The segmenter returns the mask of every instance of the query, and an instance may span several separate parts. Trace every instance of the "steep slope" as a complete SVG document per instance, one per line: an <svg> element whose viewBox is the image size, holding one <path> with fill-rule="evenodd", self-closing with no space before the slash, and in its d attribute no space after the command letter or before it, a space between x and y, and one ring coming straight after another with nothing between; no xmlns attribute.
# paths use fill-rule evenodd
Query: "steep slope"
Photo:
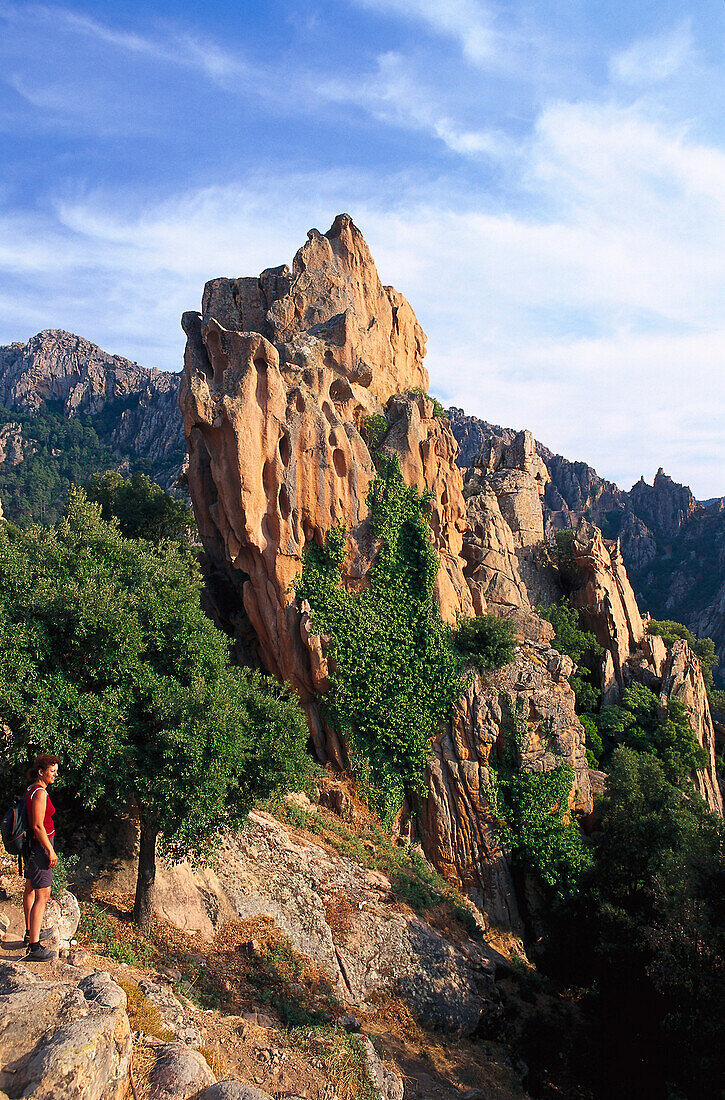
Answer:
<svg viewBox="0 0 725 1100"><path fill-rule="evenodd" d="M185 459L185 442L176 404L179 376L144 367L108 353L82 338L63 331L47 330L25 342L0 347L0 491L8 517L15 520L55 520L65 487L109 466L126 471L142 470L167 489L175 485Z"/></svg>

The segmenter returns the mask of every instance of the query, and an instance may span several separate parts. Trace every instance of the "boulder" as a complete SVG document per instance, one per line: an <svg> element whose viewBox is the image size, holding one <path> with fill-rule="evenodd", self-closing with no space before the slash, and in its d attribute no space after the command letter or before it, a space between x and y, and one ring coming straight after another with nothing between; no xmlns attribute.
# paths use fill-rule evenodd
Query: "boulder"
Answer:
<svg viewBox="0 0 725 1100"><path fill-rule="evenodd" d="M215 1077L204 1057L197 1051L182 1042L165 1043L160 1047L155 1064L151 1072L149 1096L151 1100L190 1100L197 1097L200 1091L215 1083Z"/></svg>
<svg viewBox="0 0 725 1100"><path fill-rule="evenodd" d="M94 972L77 983L71 980L43 980L21 963L0 963L0 1029L3 1059L0 1068L0 1086L10 1097L31 1096L36 1100L123 1100L128 1087L131 1052L131 1038L124 991L104 972Z"/></svg>
<svg viewBox="0 0 725 1100"><path fill-rule="evenodd" d="M68 949L71 940L75 935L80 919L80 909L77 899L73 894L66 890L57 898L51 898L46 908L45 925L53 926L53 936L49 942L50 947Z"/></svg>
<svg viewBox="0 0 725 1100"><path fill-rule="evenodd" d="M404 1092L404 1082L395 1069L390 1063L383 1063L370 1040L366 1036L363 1042L367 1071L371 1081L381 1100L403 1100Z"/></svg>
<svg viewBox="0 0 725 1100"><path fill-rule="evenodd" d="M233 1080L225 1080L212 1085L199 1094L197 1100L270 1100L269 1095L251 1085Z"/></svg>
<svg viewBox="0 0 725 1100"><path fill-rule="evenodd" d="M180 1040L188 1044L198 1047L202 1045L202 1033L189 1019L181 1003L170 989L146 978L142 978L138 983L139 988L146 998L150 1002L158 1008L164 1027L171 1032Z"/></svg>

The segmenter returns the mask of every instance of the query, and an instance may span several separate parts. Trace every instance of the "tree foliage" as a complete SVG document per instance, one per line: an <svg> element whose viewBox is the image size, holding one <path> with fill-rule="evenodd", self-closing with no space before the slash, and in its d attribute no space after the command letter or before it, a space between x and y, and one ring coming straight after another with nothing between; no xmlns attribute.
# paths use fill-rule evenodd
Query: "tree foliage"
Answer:
<svg viewBox="0 0 725 1100"><path fill-rule="evenodd" d="M485 671L499 668L513 661L516 654L516 627L514 621L501 619L491 613L472 618L460 617L454 636L455 647L468 663L480 671Z"/></svg>
<svg viewBox="0 0 725 1100"><path fill-rule="evenodd" d="M572 607L568 599L564 598L559 603L546 608L539 608L539 614L553 625L555 632L553 645L561 653L570 656L577 666L577 671L570 676L570 683L576 695L577 713L588 714L596 710L601 694L594 681L604 652L592 632L581 628L579 612Z"/></svg>
<svg viewBox="0 0 725 1100"><path fill-rule="evenodd" d="M707 765L707 753L699 744L690 724L686 709L679 701L672 699L664 706L652 691L641 684L633 683L624 692L621 704L603 707L596 720L601 742L601 761L606 767L616 746L622 743L635 752L652 754L660 760L670 783L678 784L696 770Z"/></svg>
<svg viewBox="0 0 725 1100"><path fill-rule="evenodd" d="M166 539L178 539L195 526L193 513L186 503L175 499L143 473L135 473L127 480L115 471L109 470L101 474L94 474L86 481L85 488L88 499L100 503L104 520L118 519L121 533L130 538L142 538L156 542Z"/></svg>
<svg viewBox="0 0 725 1100"><path fill-rule="evenodd" d="M300 706L283 687L256 674L229 666L227 640L202 613L199 600L202 581L192 553L166 542L157 546L124 538L116 525L102 520L99 506L87 500L82 490L72 490L65 518L55 528L22 530L0 524L0 715L12 731L12 743L1 772L6 795L34 752L51 751L63 757L63 775L84 806L109 812L137 805L143 827L174 857L202 851L224 826L240 825L254 799L300 784L310 765L305 750L308 732Z"/></svg>
<svg viewBox="0 0 725 1100"><path fill-rule="evenodd" d="M701 798L691 790L672 785L665 765L653 756L619 746L612 756L601 829L596 842L596 861L582 916L597 962L595 973L608 1017L631 1049L641 1040L635 1060L646 1065L656 1051L666 1077L687 1097L710 1097L713 1083L725 1079L725 1057L720 1033L725 1012L725 831L722 820L709 812Z"/></svg>
<svg viewBox="0 0 725 1100"><path fill-rule="evenodd" d="M369 491L370 525L378 547L367 590L351 593L342 586L341 573L346 551L346 532L341 527L329 532L325 547L310 546L306 552L303 571L294 584L297 596L310 602L315 631L330 635L330 688L327 698L330 718L350 744L353 764L368 782L372 801L385 820L390 821L400 807L407 790L420 789L432 739L464 689L463 660L452 646L451 631L442 621L433 593L439 563L432 547L426 515L430 498L405 484L396 457L381 455L378 474Z"/></svg>
<svg viewBox="0 0 725 1100"><path fill-rule="evenodd" d="M182 463L184 448L176 445L156 463L134 452L129 447L111 444L112 433L128 399L108 399L99 413L65 416L59 403L48 402L45 406L31 413L0 408L0 426L11 422L21 425L24 459L13 466L8 460L0 464L0 496L5 516L22 526L35 522L54 524L61 518L71 486L84 483L93 473L113 468L123 461L133 473L169 474Z"/></svg>
<svg viewBox="0 0 725 1100"><path fill-rule="evenodd" d="M489 799L499 820L500 835L505 845L509 847L516 861L555 897L561 899L568 898L576 892L582 877L590 866L591 858L587 843L569 809L569 802L574 782L574 771L568 763L546 772L521 771L520 754L526 738L526 725L522 707L509 697L506 702L511 722L501 761L491 760Z"/></svg>

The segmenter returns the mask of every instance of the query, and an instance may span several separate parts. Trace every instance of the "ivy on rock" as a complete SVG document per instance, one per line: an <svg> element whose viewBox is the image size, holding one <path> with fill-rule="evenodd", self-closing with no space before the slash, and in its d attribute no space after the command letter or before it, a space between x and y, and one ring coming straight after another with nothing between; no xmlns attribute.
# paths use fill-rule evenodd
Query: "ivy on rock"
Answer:
<svg viewBox="0 0 725 1100"><path fill-rule="evenodd" d="M434 598L434 586L439 564L431 543L427 518L430 494L405 485L396 456L379 455L378 474L369 491L370 526L378 546L367 589L355 594L342 585L342 568L346 551L346 532L341 526L329 532L324 548L312 545L306 549L303 571L294 584L298 598L310 601L315 631L330 635L330 689L326 699L329 716L336 728L346 735L351 761L370 800L385 822L390 824L408 791L420 790L432 740L466 686L463 657L453 647L451 630L443 621Z"/></svg>

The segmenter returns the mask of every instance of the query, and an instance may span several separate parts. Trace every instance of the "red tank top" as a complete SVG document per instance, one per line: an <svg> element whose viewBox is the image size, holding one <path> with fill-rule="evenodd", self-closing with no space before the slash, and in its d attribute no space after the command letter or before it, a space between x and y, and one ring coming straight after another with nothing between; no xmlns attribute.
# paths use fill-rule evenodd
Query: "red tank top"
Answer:
<svg viewBox="0 0 725 1100"><path fill-rule="evenodd" d="M55 834L53 819L55 808L48 793L44 820L43 824L49 839L53 838ZM32 819L31 814L31 802L36 793L46 788L39 786L29 787L26 797L26 806L29 823Z"/></svg>

